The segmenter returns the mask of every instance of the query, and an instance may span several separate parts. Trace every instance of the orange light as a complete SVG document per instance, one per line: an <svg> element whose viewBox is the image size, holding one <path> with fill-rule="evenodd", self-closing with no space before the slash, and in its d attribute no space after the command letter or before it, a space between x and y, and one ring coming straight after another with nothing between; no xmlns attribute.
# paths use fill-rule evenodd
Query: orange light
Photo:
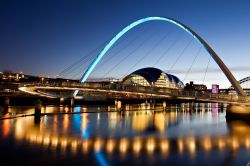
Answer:
<svg viewBox="0 0 250 166"><path fill-rule="evenodd" d="M150 154L154 152L155 146L155 142L153 138L149 138L147 141L147 145L146 143L147 147L148 154L149 152Z"/></svg>
<svg viewBox="0 0 250 166"><path fill-rule="evenodd" d="M119 146L120 149L121 154L122 153L126 153L128 146L128 140L124 138L122 140L121 138L120 144L120 148Z"/></svg>
<svg viewBox="0 0 250 166"><path fill-rule="evenodd" d="M161 143L161 149L162 153L166 154L167 152L168 154L169 148L169 141L167 140L162 140Z"/></svg>
<svg viewBox="0 0 250 166"><path fill-rule="evenodd" d="M109 139L107 142L107 147L106 148L108 153L112 153L114 149L115 145L115 141L113 139Z"/></svg>

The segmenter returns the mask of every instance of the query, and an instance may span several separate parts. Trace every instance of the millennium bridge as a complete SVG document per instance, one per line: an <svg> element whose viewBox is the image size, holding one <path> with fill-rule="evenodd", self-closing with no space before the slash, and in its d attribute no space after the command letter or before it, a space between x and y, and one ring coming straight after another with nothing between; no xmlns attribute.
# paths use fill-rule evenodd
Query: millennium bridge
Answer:
<svg viewBox="0 0 250 166"><path fill-rule="evenodd" d="M31 84L25 85L19 88L21 90L28 93L41 96L52 98L70 98L72 94L70 93L73 91L79 91L84 94L95 95L93 94L105 95L107 99L112 99L116 100L125 99L166 99L187 100L191 101L210 102L219 102L235 104L238 103L250 105L249 101L250 101L248 97L244 97L235 95L220 94L202 93L198 91L187 91L179 89L172 89L153 87L150 88L141 86L129 86L105 87L97 88L89 86L83 85L85 84L71 85L66 83L62 85L40 84ZM66 96L59 93L63 91L68 91ZM76 97L76 99L81 99L81 97Z"/></svg>
<svg viewBox="0 0 250 166"><path fill-rule="evenodd" d="M240 83L245 81L245 80L238 82L228 68L223 62L220 58L210 46L196 33L187 26L180 22L176 20L170 18L164 17L147 17L136 21L130 24L119 32L119 33L112 38L95 58L85 71L80 79L78 84L63 84L59 85L43 84L28 84L20 86L20 90L31 94L54 98L62 98L66 97L72 99L81 98L81 94L82 95L90 94L88 95L100 94L106 96L106 98L109 98L117 100L130 98L143 99L162 99L164 100L169 99L186 100L206 102L220 102L234 104L243 104L244 108L236 106L234 110L250 114L249 110L248 105L250 105L250 100L245 93L241 87ZM153 21L157 21L170 23L180 28L186 32L198 42L208 53L217 64L223 72L231 84L233 89L236 91L237 95L213 94L195 91L192 92L186 91L180 88L165 88L153 86L129 86L125 85L112 87L96 87L86 86L86 81L91 73L99 62L118 40L125 34L132 29L146 22L150 22ZM152 79L147 77L151 77L151 73L145 76L145 73L140 73L139 75L149 82L146 84L150 85ZM168 81L172 80L176 80L175 76L170 75L167 73L163 73L163 75L169 77ZM69 91L65 97L65 93L59 93L64 91ZM162 76L162 74L158 74L157 79ZM153 78L156 82L156 78Z"/></svg>

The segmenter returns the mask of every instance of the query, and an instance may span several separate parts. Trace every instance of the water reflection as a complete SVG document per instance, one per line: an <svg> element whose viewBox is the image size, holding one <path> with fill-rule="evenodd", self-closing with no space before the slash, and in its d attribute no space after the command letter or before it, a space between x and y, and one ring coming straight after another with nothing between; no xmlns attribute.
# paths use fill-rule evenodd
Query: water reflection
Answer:
<svg viewBox="0 0 250 166"><path fill-rule="evenodd" d="M208 153L213 149L222 151L228 149L236 151L240 148L250 149L250 134L245 135L244 137L235 135L219 136L211 137L213 136L207 136L196 138L191 136L184 138L171 139L165 138L158 138L152 137L146 138L142 137L138 137L134 139L129 137L115 138L93 137L87 140L72 137L68 136L61 136L54 134L43 132L45 133L41 133L35 130L33 132L29 132L25 134L21 132L19 133L15 133L15 138L19 140L23 139L31 143L38 144L46 148L50 146L53 148L60 148L63 152L68 146L74 154L78 148L82 147L82 153L88 153L92 151L98 152L101 151L107 151L108 153L119 152L122 154L125 154L129 151L133 151L133 153L138 154L143 151L146 151L149 155L159 150L163 155L171 151L176 151L175 147L177 147L179 153L181 154L186 151L193 157L197 151L202 150Z"/></svg>
<svg viewBox="0 0 250 166"><path fill-rule="evenodd" d="M90 113L74 114L50 115L42 116L39 122L35 121L33 116L11 119L1 120L0 125L1 139L7 139L14 138L16 142L27 142L28 144L59 152L65 156L69 153L73 156L81 154L85 154L98 153L102 152L112 156L118 154L123 159L130 155L137 157L144 155L149 156L159 156L183 155L188 156L191 160L197 158L197 154L201 152L205 154L221 153L225 155L229 151L233 151L235 159L240 153L240 149L246 151L245 155L249 154L250 146L250 125L239 121L226 123L225 118L225 112L217 105L194 104L190 105L185 106L181 105L168 107L171 111L159 111L160 109L137 111L134 110L133 106L127 106L131 111ZM83 110L80 107L76 111ZM136 108L141 107L139 104ZM85 106L84 110L88 110Z"/></svg>

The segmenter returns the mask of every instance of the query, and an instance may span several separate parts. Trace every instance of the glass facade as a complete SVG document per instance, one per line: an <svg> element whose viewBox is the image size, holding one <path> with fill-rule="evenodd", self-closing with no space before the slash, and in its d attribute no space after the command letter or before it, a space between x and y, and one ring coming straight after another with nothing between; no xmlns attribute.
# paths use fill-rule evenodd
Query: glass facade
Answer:
<svg viewBox="0 0 250 166"><path fill-rule="evenodd" d="M171 88L176 89L183 88L184 86L182 82L175 76L162 72L159 73L160 70L158 69L150 68L144 68L146 69L141 69L134 72L123 79L122 84L126 85L139 86L151 86L151 85L156 87ZM157 72L158 73L160 74L158 76ZM149 70L150 69L150 72L148 72ZM144 74L147 73L147 75ZM157 75L157 78L156 76Z"/></svg>
<svg viewBox="0 0 250 166"><path fill-rule="evenodd" d="M143 86L150 86L149 82L143 77L139 75L133 74L130 75L124 79L123 84L127 85L131 85L138 86L136 85Z"/></svg>

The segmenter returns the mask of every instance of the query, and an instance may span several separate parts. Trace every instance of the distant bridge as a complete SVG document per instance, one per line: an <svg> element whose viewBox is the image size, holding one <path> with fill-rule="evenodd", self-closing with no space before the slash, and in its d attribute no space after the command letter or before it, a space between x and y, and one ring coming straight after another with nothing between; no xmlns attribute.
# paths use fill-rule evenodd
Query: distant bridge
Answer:
<svg viewBox="0 0 250 166"><path fill-rule="evenodd" d="M250 76L246 77L242 79L241 79L237 82L245 89L250 89ZM233 85L232 87L231 85L229 89L234 89Z"/></svg>
<svg viewBox="0 0 250 166"><path fill-rule="evenodd" d="M244 91L247 96L250 96L250 76L243 78L238 81L239 85L240 84ZM233 86L230 86L228 89L229 92L231 93L235 93L235 90Z"/></svg>

